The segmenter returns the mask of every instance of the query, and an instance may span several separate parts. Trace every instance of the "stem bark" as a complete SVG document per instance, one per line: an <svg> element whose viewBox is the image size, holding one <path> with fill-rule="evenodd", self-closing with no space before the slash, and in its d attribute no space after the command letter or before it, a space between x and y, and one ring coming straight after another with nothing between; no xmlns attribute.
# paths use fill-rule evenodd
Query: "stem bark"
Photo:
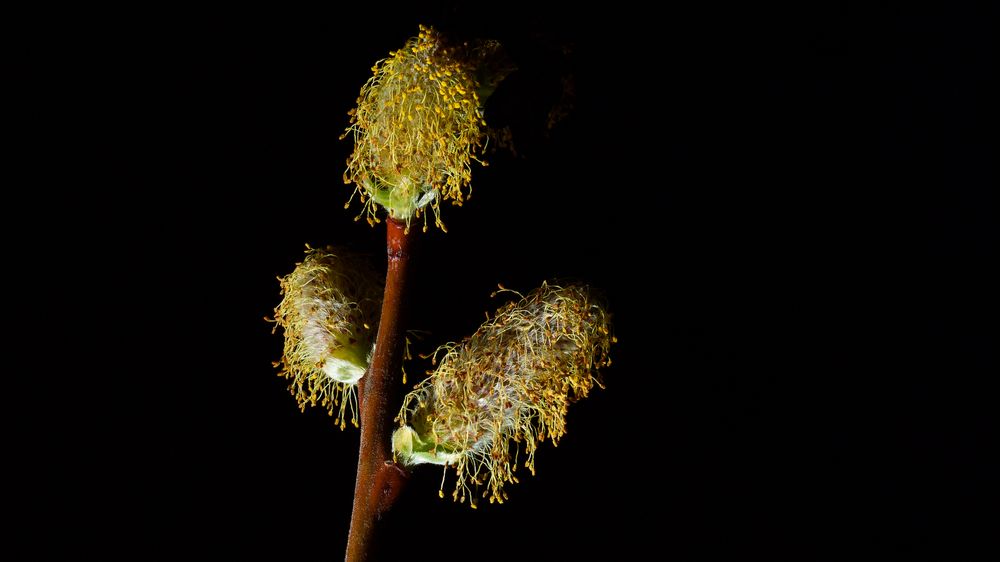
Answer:
<svg viewBox="0 0 1000 562"><path fill-rule="evenodd" d="M401 315L406 287L408 262L415 231L407 232L405 224L389 218L386 222L388 265L382 308L375 349L369 369L359 383L360 421L360 448L354 501L345 560L352 562L367 560L372 547L378 521L396 500L408 476L407 472L393 462L390 445L394 414L392 399L399 393L405 338Z"/></svg>

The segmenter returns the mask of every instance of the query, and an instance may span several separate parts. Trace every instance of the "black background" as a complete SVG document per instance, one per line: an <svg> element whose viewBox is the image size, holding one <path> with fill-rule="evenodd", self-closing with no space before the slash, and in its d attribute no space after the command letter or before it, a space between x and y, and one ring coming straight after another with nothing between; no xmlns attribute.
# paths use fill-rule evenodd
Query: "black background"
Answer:
<svg viewBox="0 0 1000 562"><path fill-rule="evenodd" d="M108 402L52 424L60 463L45 466L51 493L24 518L43 527L38 544L94 556L337 559L346 544L359 432L337 430L323 412L300 413L270 363L280 357L281 339L263 319L279 301L277 280L301 258L304 244L346 244L384 260L384 227L371 228L343 206L351 190L340 181L351 142L337 140L371 65L428 23L448 32L500 39L518 67L487 106L487 120L512 127L519 155L489 154L490 167L474 170L473 197L465 207L443 209L449 232L420 235L407 326L427 332L415 352L470 334L499 303L488 296L498 283L524 291L552 278L580 279L605 290L619 338L603 389L570 409L568 436L537 454L538 475L510 488L510 502L474 510L437 498L438 469L421 467L388 522L384 554L419 559L841 559L866 554L904 558L976 558L996 521L983 447L996 443L986 382L995 367L995 332L986 331L987 259L995 260L993 173L996 147L985 142L988 75L993 71L991 13L970 9L881 11L826 2L809 8L664 8L662 14L627 5L600 8L440 4L399 8L373 3L324 13L109 13L59 17L72 41L33 44L54 66L35 65L42 107L61 110L67 148L89 154L68 170L80 187L57 197L60 242L89 281L79 313L93 389ZM543 120L567 73L575 78L575 106L567 120L546 133ZM407 369L415 379L429 366L417 359ZM51 528L80 531L73 540Z"/></svg>

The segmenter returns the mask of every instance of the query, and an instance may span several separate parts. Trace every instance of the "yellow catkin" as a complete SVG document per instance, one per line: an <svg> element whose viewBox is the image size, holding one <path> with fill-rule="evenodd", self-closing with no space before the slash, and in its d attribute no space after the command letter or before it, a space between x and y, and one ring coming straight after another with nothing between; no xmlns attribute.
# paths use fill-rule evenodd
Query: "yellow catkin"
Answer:
<svg viewBox="0 0 1000 562"><path fill-rule="evenodd" d="M436 369L407 395L397 419L402 426L393 434L393 448L396 458L407 464L430 463L455 467L458 475L452 499L473 502L482 484L482 496L501 503L507 498L502 486L517 482L514 472L523 448L523 464L534 474L534 457L539 443L548 437L555 445L566 432L566 414L570 402L586 396L595 384L600 386L596 369L610 364L609 350L614 338L610 332L610 315L585 285L560 286L543 284L540 288L498 310L494 316L463 342L446 344L435 351Z"/></svg>
<svg viewBox="0 0 1000 562"><path fill-rule="evenodd" d="M350 410L351 422L356 425L356 384L367 368L375 337L381 304L381 281L365 260L358 256L329 247L320 250L307 247L306 256L290 274L279 279L283 299L275 309L275 330L279 325L284 331L284 345L279 375L290 380L289 389L303 411L307 405L324 407L341 428L345 427L346 410Z"/></svg>
<svg viewBox="0 0 1000 562"><path fill-rule="evenodd" d="M355 193L363 204L361 216L367 215L369 223L378 222L377 209L382 206L392 218L409 222L428 206L433 210L436 225L444 229L440 216L440 205L443 200L459 204L470 194L471 164L483 141L483 116L478 97L471 96L481 87L476 77L476 65L482 62L484 49L499 49L496 43L484 43L478 48L447 45L440 34L432 28L421 26L418 36L409 40L403 49L391 53L373 67L373 75L362 88L356 108L350 112L351 124L346 133L354 136L355 148L348 160L344 181L355 185Z"/></svg>

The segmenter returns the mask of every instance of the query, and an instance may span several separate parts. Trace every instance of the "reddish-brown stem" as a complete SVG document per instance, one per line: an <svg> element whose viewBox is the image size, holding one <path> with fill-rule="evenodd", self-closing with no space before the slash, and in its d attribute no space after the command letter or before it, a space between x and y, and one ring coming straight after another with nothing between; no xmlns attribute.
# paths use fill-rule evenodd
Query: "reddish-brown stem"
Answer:
<svg viewBox="0 0 1000 562"><path fill-rule="evenodd" d="M395 412L390 401L398 391L406 336L400 319L406 285L407 265L413 234L407 232L405 223L389 219L387 223L387 243L388 267L380 320L374 353L368 371L359 383L359 393L361 417L359 458L353 508L347 546L346 560L350 562L366 560L369 553L377 522L398 496L407 476L405 471L393 463L390 448L391 433Z"/></svg>

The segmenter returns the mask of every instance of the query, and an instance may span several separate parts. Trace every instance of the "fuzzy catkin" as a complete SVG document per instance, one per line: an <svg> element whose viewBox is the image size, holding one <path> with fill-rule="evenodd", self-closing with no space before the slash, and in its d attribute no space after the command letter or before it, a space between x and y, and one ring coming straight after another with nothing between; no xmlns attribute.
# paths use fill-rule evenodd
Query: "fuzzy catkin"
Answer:
<svg viewBox="0 0 1000 562"><path fill-rule="evenodd" d="M351 124L345 135L352 134L356 146L348 160L344 182L354 184L369 223L378 222L376 205L385 208L390 217L408 223L428 205L434 211L436 225L445 230L440 218L440 202L449 200L459 206L468 195L468 186L471 180L471 161L477 159L474 153L482 146L484 122L476 70L485 56L498 47L491 43L475 46L447 44L439 33L432 28L421 26L418 36L409 40L403 47L372 67L373 75L361 89L356 108L351 111Z"/></svg>
<svg viewBox="0 0 1000 562"><path fill-rule="evenodd" d="M341 428L345 427L346 409L351 410L351 422L356 425L356 384L366 371L377 330L377 323L381 306L381 282L366 261L358 256L329 247L321 250L307 247L306 257L290 274L279 279L283 299L275 309L275 330L279 325L284 331L284 345L279 375L290 380L289 389L303 412L307 405L324 407Z"/></svg>
<svg viewBox="0 0 1000 562"><path fill-rule="evenodd" d="M610 365L609 350L614 339L610 331L610 316L585 285L560 286L543 284L540 288L498 310L495 316L462 342L445 344L434 353L438 364L432 375L406 396L398 418L402 426L393 436L393 451L404 464L439 464L455 467L458 476L452 498L463 502L468 494L471 506L476 504L473 489L484 483L483 497L502 502L507 497L502 486L517 481L514 472L523 446L524 464L534 474L534 457L539 443L548 437L555 443L565 434L568 404L587 395L595 385L600 385L596 369Z"/></svg>

